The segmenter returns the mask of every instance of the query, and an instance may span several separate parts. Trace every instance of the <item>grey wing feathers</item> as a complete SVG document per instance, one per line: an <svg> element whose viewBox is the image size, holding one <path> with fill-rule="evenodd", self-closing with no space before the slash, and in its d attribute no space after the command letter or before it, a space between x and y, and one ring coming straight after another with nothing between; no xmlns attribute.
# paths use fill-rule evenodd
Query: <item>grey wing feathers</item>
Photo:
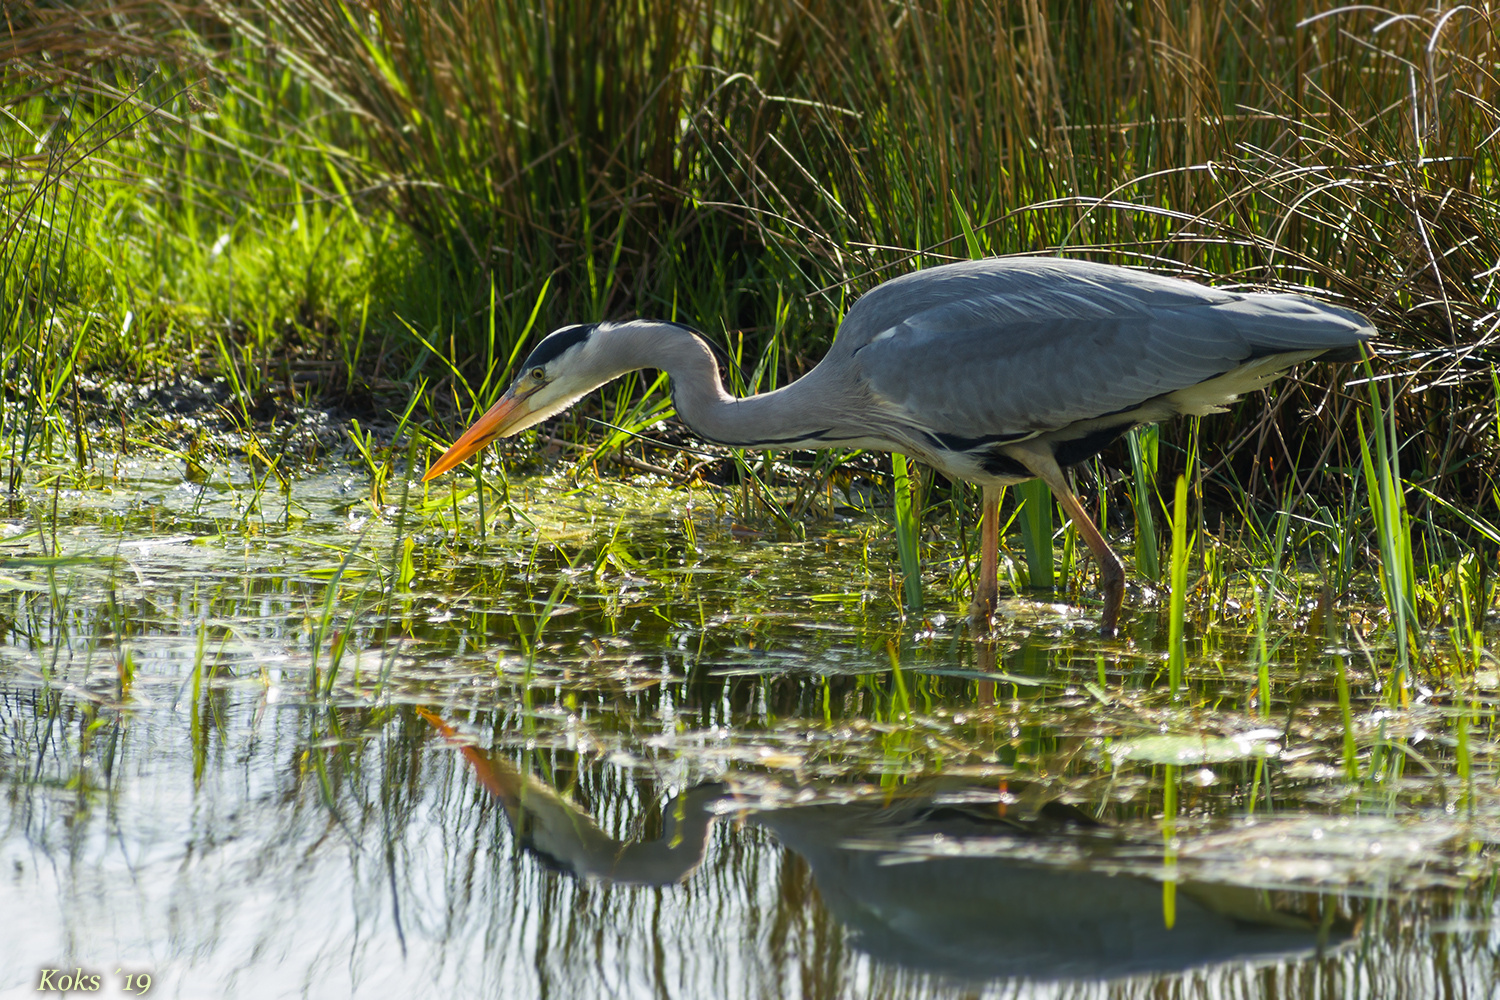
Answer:
<svg viewBox="0 0 1500 1000"><path fill-rule="evenodd" d="M1020 258L950 265L909 275L878 287L855 304L841 328L832 353L847 355L874 395L916 425L935 432L974 437L1054 431L1075 422L1130 410L1149 399L1206 381L1255 358L1284 352L1352 348L1374 332L1359 314L1292 295L1234 293L1120 268L1054 259Z"/></svg>

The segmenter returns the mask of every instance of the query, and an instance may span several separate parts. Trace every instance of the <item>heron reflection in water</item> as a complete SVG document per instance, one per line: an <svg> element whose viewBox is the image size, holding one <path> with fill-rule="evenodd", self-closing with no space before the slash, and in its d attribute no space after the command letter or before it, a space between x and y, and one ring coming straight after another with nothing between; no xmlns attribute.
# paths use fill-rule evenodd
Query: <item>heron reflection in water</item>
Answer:
<svg viewBox="0 0 1500 1000"><path fill-rule="evenodd" d="M762 827L808 862L823 902L865 951L898 965L965 978L1099 979L1148 972L1170 972L1227 961L1266 961L1311 953L1350 936L1347 921L1312 922L1305 914L1276 908L1261 890L1191 881L1179 883L1174 926L1164 925L1162 884L1147 878L1090 871L1085 863L1093 850L1107 863L1115 834L1077 808L1049 797L1044 787L1013 781L1003 796L968 782L935 780L884 799L783 806L797 791L757 789L745 796L726 783L699 784L665 803L660 838L628 843L607 835L585 811L542 781L463 742L448 723L424 710L424 717L458 745L480 784L501 801L518 843L550 867L569 876L623 885L666 886L687 880L703 861L714 820L726 813ZM1075 852L1072 866L1028 863L1015 859L1029 847Z"/></svg>
<svg viewBox="0 0 1500 1000"><path fill-rule="evenodd" d="M873 288L849 309L825 358L805 376L776 391L739 399L726 391L715 350L701 334L682 324L647 319L566 326L544 338L523 362L504 395L429 468L424 482L449 470L490 443L559 413L602 384L633 370L652 367L669 373L675 410L696 434L713 443L756 449L854 449L907 453L952 479L978 483L983 489L980 567L971 611L985 621L995 608L998 586L998 506L1002 487L1036 478L1047 484L1089 547L1099 567L1103 632L1114 633L1123 596L1123 566L1075 495L1061 469L1089 458L1132 427L1174 417L1218 412L1243 393L1263 387L1295 364L1323 356L1350 356L1375 333L1363 315L1296 295L1236 292L1111 265L1052 258L998 258L942 265L901 276Z"/></svg>

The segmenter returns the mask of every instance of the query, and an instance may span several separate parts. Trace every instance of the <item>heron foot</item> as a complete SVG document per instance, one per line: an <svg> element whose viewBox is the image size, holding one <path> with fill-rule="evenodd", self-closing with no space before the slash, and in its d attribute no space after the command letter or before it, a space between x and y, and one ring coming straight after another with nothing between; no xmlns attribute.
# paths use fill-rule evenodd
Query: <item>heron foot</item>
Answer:
<svg viewBox="0 0 1500 1000"><path fill-rule="evenodd" d="M1118 622L1123 601L1124 579L1123 567L1117 559L1100 560L1100 586L1104 604L1100 630L1101 637L1112 638L1118 634Z"/></svg>
<svg viewBox="0 0 1500 1000"><path fill-rule="evenodd" d="M993 624L993 618L997 600L997 594L996 590L990 590L987 594L982 591L977 592L969 607L969 614L971 627L976 635L989 630Z"/></svg>

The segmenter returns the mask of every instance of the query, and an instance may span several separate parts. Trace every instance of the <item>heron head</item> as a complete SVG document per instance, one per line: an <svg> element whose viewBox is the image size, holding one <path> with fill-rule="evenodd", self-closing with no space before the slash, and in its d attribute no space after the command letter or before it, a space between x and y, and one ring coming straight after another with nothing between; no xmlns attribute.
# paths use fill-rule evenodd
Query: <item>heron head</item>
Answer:
<svg viewBox="0 0 1500 1000"><path fill-rule="evenodd" d="M458 438L427 472L422 481L428 481L458 465L497 438L509 436L563 411L584 395L619 373L600 368L595 335L601 324L576 324L559 328L542 340L521 364L510 386L497 402Z"/></svg>

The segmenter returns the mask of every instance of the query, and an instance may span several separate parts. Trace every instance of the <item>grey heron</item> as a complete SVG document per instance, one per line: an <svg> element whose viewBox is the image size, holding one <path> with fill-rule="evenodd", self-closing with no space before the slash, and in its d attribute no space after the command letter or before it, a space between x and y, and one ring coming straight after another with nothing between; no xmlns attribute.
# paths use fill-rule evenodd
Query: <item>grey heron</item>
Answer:
<svg viewBox="0 0 1500 1000"><path fill-rule="evenodd" d="M1297 295L1229 291L1113 265L1056 258L996 258L935 266L886 281L859 298L848 311L826 356L808 374L775 391L739 399L724 389L714 349L699 332L676 322L645 320L569 325L552 332L533 349L501 398L428 469L424 483L447 471L488 444L561 412L589 392L619 375L645 367L668 372L675 411L697 435L714 443L752 449L856 449L904 453L953 478L982 486L981 556L972 614L985 620L994 610L998 586L998 509L1001 487L1036 478L1046 483L1089 547L1099 567L1103 632L1114 633L1123 596L1123 566L1070 488L1062 468L1085 460L1135 425L1221 411L1242 393L1261 388L1292 366L1332 351L1348 355L1375 334L1365 316Z"/></svg>

